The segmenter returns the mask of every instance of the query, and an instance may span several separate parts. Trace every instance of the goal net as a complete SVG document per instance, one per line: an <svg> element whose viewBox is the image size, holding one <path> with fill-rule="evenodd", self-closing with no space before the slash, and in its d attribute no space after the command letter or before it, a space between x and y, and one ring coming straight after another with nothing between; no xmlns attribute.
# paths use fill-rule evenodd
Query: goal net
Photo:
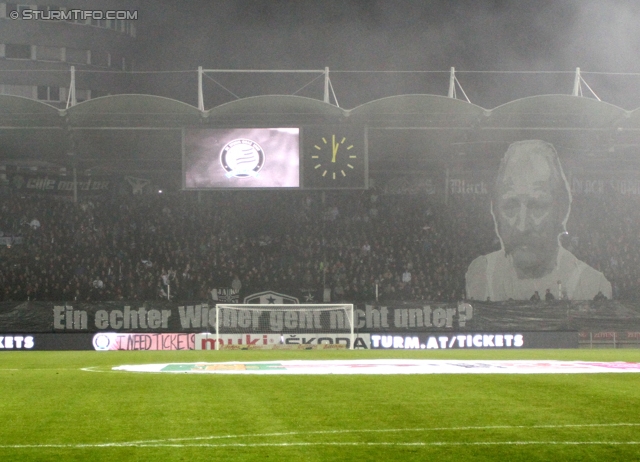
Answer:
<svg viewBox="0 0 640 462"><path fill-rule="evenodd" d="M216 326L215 339L211 339L215 345L215 349L240 348L280 348L303 349L326 348L354 348L354 309L352 304L271 304L267 305L251 304L216 304Z"/></svg>

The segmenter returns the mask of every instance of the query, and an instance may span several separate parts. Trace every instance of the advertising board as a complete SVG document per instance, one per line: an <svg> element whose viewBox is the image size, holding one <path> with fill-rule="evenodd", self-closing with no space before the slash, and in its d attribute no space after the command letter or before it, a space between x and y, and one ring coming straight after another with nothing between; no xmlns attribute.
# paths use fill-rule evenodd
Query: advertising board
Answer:
<svg viewBox="0 0 640 462"><path fill-rule="evenodd" d="M251 333L253 334L223 334L218 337L219 349L316 349L320 347L324 349L332 347L349 349L351 345L350 334L322 333L296 334ZM216 336L212 333L195 334L195 350L216 350ZM371 341L369 334L358 334L354 340L354 349L368 349Z"/></svg>
<svg viewBox="0 0 640 462"><path fill-rule="evenodd" d="M92 334L84 333L65 334L49 333L26 333L4 334L0 334L0 351L67 351L92 350Z"/></svg>
<svg viewBox="0 0 640 462"><path fill-rule="evenodd" d="M535 348L578 348L578 332L512 332L490 333L464 333L421 333L409 334L405 333L371 334L371 349L378 349L512 349Z"/></svg>

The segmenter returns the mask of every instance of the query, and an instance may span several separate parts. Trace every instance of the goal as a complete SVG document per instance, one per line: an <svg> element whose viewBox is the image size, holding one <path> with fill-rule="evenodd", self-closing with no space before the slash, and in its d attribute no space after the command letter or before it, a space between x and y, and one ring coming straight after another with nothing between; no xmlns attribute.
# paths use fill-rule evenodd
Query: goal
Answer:
<svg viewBox="0 0 640 462"><path fill-rule="evenodd" d="M354 308L351 304L216 304L216 315L215 349L228 348L298 348L302 349L325 348L353 348L354 344Z"/></svg>

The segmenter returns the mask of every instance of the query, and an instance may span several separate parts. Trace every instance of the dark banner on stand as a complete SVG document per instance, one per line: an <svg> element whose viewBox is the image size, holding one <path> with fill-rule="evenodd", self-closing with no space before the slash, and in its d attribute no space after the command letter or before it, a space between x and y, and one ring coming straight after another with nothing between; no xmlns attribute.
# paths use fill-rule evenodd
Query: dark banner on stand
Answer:
<svg viewBox="0 0 640 462"><path fill-rule="evenodd" d="M640 307L632 303L614 301L594 302L557 301L548 303L516 302L426 303L411 302L356 304L354 312L354 327L357 332L370 333L427 332L576 331L640 331ZM142 303L125 302L81 303L20 302L0 302L0 328L3 333L154 332L160 333L203 332L215 330L216 315L215 305L203 303L182 304L171 302L154 301ZM336 318L332 316L319 317L318 325L307 325L302 317L297 321L288 315L284 325L282 314L265 306L265 311L249 316L239 316L234 310L222 311L219 316L225 327L250 332L274 333L285 332L332 332Z"/></svg>

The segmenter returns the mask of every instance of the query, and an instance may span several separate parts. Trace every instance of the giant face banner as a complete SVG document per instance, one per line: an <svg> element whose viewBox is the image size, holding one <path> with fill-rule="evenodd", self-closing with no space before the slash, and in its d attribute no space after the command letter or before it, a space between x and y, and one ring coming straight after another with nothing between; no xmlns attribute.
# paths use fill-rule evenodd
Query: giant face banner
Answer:
<svg viewBox="0 0 640 462"><path fill-rule="evenodd" d="M502 159L492 191L491 211L502 249L474 259L466 274L466 292L468 298L478 300L502 301L507 300L527 300L532 297L563 298L574 300L589 300L600 294L611 299L612 287L603 274L578 259L560 244L560 237L565 234L572 203L571 191L553 144L538 140L526 140L512 143Z"/></svg>

